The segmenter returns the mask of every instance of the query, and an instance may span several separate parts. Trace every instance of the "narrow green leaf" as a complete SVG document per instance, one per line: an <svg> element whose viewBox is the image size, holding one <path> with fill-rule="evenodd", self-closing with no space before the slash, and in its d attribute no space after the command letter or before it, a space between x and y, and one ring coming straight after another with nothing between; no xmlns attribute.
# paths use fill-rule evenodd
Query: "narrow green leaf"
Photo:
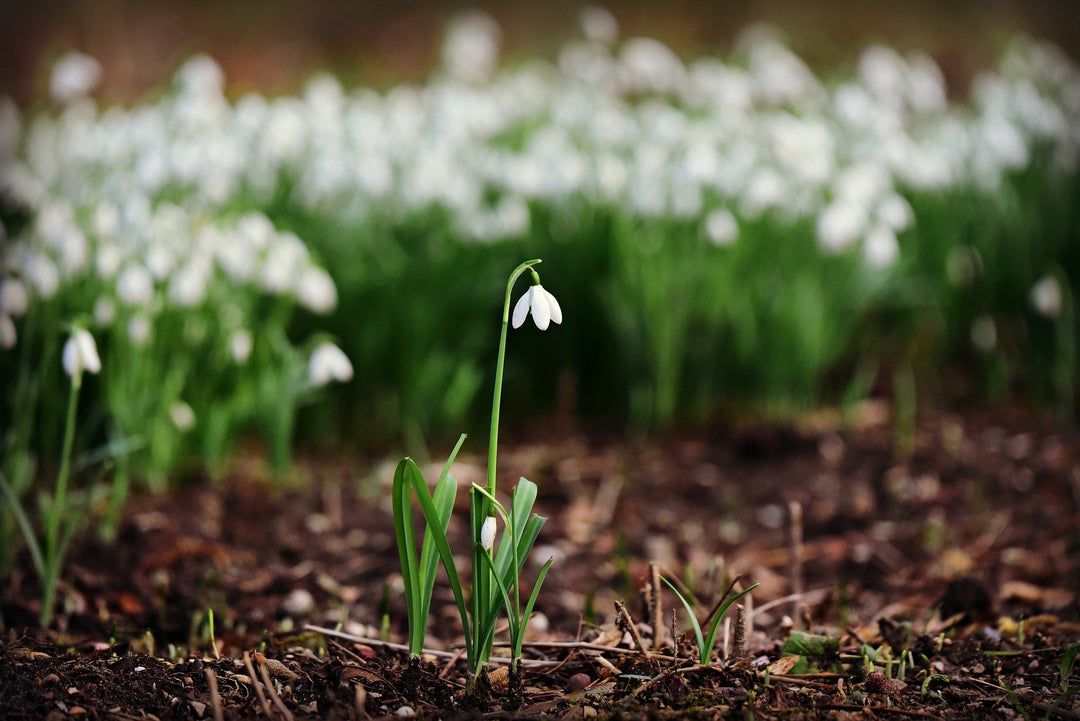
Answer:
<svg viewBox="0 0 1080 721"><path fill-rule="evenodd" d="M394 524L404 586L409 629L409 641L410 653L421 653L427 619L423 614L423 605L420 595L420 582L412 515L410 466L416 466L407 456L398 465L395 471L392 487L392 493Z"/></svg>
<svg viewBox="0 0 1080 721"><path fill-rule="evenodd" d="M521 632L519 635L518 641L513 650L514 658L520 658L522 651L522 644L527 626L540 590L548 572L553 564L554 558L549 558L545 563L538 575L529 598L523 611L521 619Z"/></svg>
<svg viewBox="0 0 1080 721"><path fill-rule="evenodd" d="M4 476L0 474L0 487L8 499L32 558L33 563L40 579L44 579L46 568L40 545L33 531L32 525L19 499L7 482Z"/></svg>
<svg viewBox="0 0 1080 721"><path fill-rule="evenodd" d="M473 651L469 636L470 620L460 579L456 568L456 564L446 536L445 529L440 527L438 513L419 469L411 459L406 459L410 470L406 475L417 497L431 537L442 561L458 609L466 640L466 652L472 657Z"/></svg>
<svg viewBox="0 0 1080 721"><path fill-rule="evenodd" d="M759 585L756 583L732 596L725 601L714 615L706 637L706 642L708 654L701 663L708 663L707 659L711 657L711 652L715 645L715 640L720 622L730 607L740 598L746 595L756 588Z"/></svg>
<svg viewBox="0 0 1080 721"><path fill-rule="evenodd" d="M686 610L695 635L699 652L699 662L705 664L707 661L705 641L703 637L701 627L694 613L692 606L673 584L665 578L661 576L661 580L672 590L683 605Z"/></svg>

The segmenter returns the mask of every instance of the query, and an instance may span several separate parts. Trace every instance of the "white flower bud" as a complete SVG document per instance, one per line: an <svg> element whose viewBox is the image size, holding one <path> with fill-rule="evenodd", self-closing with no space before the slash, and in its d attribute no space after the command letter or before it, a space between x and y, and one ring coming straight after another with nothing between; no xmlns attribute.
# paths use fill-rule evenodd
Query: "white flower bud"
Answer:
<svg viewBox="0 0 1080 721"><path fill-rule="evenodd" d="M353 378L353 366L343 351L333 343L325 342L315 348L310 357L308 367L308 380L315 386L323 386L332 381L347 382Z"/></svg>
<svg viewBox="0 0 1080 721"><path fill-rule="evenodd" d="M72 378L80 377L84 371L95 374L101 371L101 363L93 336L86 329L76 328L65 344L62 353L62 364L65 371Z"/></svg>
<svg viewBox="0 0 1080 721"><path fill-rule="evenodd" d="M493 516L488 516L482 525L480 537L480 542L483 549L490 552L493 548L496 532L496 518Z"/></svg>

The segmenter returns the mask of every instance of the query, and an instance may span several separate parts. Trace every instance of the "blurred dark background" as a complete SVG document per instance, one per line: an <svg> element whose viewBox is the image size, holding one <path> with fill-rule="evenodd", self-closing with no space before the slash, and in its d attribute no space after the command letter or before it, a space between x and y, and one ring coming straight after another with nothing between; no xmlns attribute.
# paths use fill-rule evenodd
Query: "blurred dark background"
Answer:
<svg viewBox="0 0 1080 721"><path fill-rule="evenodd" d="M565 39L578 35L577 19L582 8L594 3L610 9L619 22L622 37L643 35L662 40L687 58L708 53L726 56L740 30L755 21L769 21L784 30L793 50L818 69L840 68L853 61L857 51L871 42L884 42L901 51L917 47L931 54L944 69L951 93L963 93L975 72L990 65L1016 31L1055 42L1075 59L1080 51L1080 3L1075 0L983 0L894 2L889 0L745 0L734 2L622 0L600 3L565 0L494 2L359 0L189 0L165 2L130 0L46 0L39 2L0 0L0 89L27 108L44 96L51 60L67 49L83 50L103 63L105 74L99 97L106 102L129 102L163 83L183 59L198 51L208 52L224 68L230 92L289 93L316 70L332 71L346 83L380 87L424 78L438 59L439 42L448 17L465 8L481 8L497 19L503 30L503 60L509 62L538 55L550 57Z"/></svg>

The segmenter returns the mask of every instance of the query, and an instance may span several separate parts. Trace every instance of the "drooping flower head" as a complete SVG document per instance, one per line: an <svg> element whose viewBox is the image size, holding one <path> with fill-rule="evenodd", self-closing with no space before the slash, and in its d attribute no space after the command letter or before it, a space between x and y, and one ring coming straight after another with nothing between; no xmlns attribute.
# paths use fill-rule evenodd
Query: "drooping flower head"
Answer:
<svg viewBox="0 0 1080 721"><path fill-rule="evenodd" d="M62 349L62 364L65 371L73 380L76 385L80 385L83 372L95 374L99 373L101 369L101 363L93 336L85 328L75 328Z"/></svg>
<svg viewBox="0 0 1080 721"><path fill-rule="evenodd" d="M540 284L538 275L533 271L533 278L534 284L525 292L514 307L512 318L512 324L515 329L522 325L530 311L535 324L541 330L546 330L552 321L558 324L562 323L562 313L561 308L556 298Z"/></svg>
<svg viewBox="0 0 1080 721"><path fill-rule="evenodd" d="M347 382L352 379L354 371L351 363L343 351L337 346L328 341L319 344L313 351L310 357L308 365L308 379L311 384L317 387L325 386L332 381Z"/></svg>

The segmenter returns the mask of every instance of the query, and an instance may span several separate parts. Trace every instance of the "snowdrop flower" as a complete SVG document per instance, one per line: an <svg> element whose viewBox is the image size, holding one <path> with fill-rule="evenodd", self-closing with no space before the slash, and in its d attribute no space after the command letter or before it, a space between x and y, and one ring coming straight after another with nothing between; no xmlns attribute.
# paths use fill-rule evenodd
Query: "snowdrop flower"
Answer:
<svg viewBox="0 0 1080 721"><path fill-rule="evenodd" d="M297 280L295 289L298 300L306 308L316 314L325 314L330 312L337 306L337 292L332 278L328 272L316 266L308 266L300 274Z"/></svg>
<svg viewBox="0 0 1080 721"><path fill-rule="evenodd" d="M17 342L17 335L16 328L12 319L7 313L0 312L0 350L7 350L13 348Z"/></svg>
<svg viewBox="0 0 1080 721"><path fill-rule="evenodd" d="M482 82L489 79L497 66L501 33L501 29L494 19L482 11L474 10L463 13L452 20L444 38L441 54L443 65L452 77L469 82Z"/></svg>
<svg viewBox="0 0 1080 721"><path fill-rule="evenodd" d="M234 332L230 337L229 346L230 352L236 363L242 365L247 361L251 354L253 346L253 337L249 331L242 329Z"/></svg>
<svg viewBox="0 0 1080 721"><path fill-rule="evenodd" d="M190 405L183 401L178 401L172 405L169 412L170 418L177 429L182 432L190 430L194 426L196 418L193 410Z"/></svg>
<svg viewBox="0 0 1080 721"><path fill-rule="evenodd" d="M618 22L612 13L605 8L598 6L588 6L582 10L579 16L579 22L584 35L590 40L606 45L613 45L618 38Z"/></svg>
<svg viewBox="0 0 1080 721"><path fill-rule="evenodd" d="M977 349L983 352L987 352L992 351L997 344L997 335L996 326L993 318L988 315L981 315L974 320L970 329L970 337L973 344Z"/></svg>
<svg viewBox="0 0 1080 721"><path fill-rule="evenodd" d="M102 67L96 59L84 53L72 51L67 53L60 58L53 67L50 79L50 94L57 103L65 103L87 95L99 84L102 74Z"/></svg>
<svg viewBox="0 0 1080 721"><path fill-rule="evenodd" d="M707 237L714 245L721 246L730 245L738 235L738 224L733 214L725 208L719 208L710 212L706 217L704 223Z"/></svg>
<svg viewBox="0 0 1080 721"><path fill-rule="evenodd" d="M343 351L337 346L329 342L323 342L315 348L310 357L308 367L308 379L311 384L317 387L325 386L332 381L347 382L352 379L354 370L351 363Z"/></svg>
<svg viewBox="0 0 1080 721"><path fill-rule="evenodd" d="M129 338L135 346L140 347L144 346L148 342L151 331L151 325L149 319L144 315L139 314L132 317L129 322L127 330Z"/></svg>
<svg viewBox="0 0 1080 721"><path fill-rule="evenodd" d="M562 321L561 307L555 297L537 282L527 290L518 301L513 311L512 324L515 329L522 325L530 311L535 324L541 330L546 330L551 320L560 325Z"/></svg>
<svg viewBox="0 0 1080 721"><path fill-rule="evenodd" d="M496 518L493 516L488 516L485 520L481 528L480 541L482 548L486 551L490 553L493 548L496 532Z"/></svg>
<svg viewBox="0 0 1080 721"><path fill-rule="evenodd" d="M16 278L9 278L0 282L0 313L14 317L22 316L27 310L29 306L29 296L25 285Z"/></svg>
<svg viewBox="0 0 1080 721"><path fill-rule="evenodd" d="M62 349L62 364L66 373L78 384L84 371L94 374L100 373L101 363L93 336L86 329L76 327Z"/></svg>
<svg viewBox="0 0 1080 721"><path fill-rule="evenodd" d="M1029 300L1033 308L1040 314L1049 318L1055 318L1060 314L1062 307L1062 290L1056 278L1047 274L1037 281L1032 287L1029 294Z"/></svg>
<svg viewBox="0 0 1080 721"><path fill-rule="evenodd" d="M816 223L816 234L819 245L829 253L840 253L852 245L864 231L867 220L867 214L862 205L842 200L837 200L829 204L818 216Z"/></svg>
<svg viewBox="0 0 1080 721"><path fill-rule="evenodd" d="M115 306L110 297L102 296L95 301L92 314L96 324L103 327L110 325L115 316Z"/></svg>
<svg viewBox="0 0 1080 721"><path fill-rule="evenodd" d="M131 306L143 306L149 303L153 296L154 290L154 281L149 271L141 265L133 264L128 266L117 276L116 289L117 297L125 304Z"/></svg>
<svg viewBox="0 0 1080 721"><path fill-rule="evenodd" d="M52 297L59 288L60 280L59 272L54 262L47 256L39 252L32 251L23 268L23 273L34 289L39 297L45 299Z"/></svg>
<svg viewBox="0 0 1080 721"><path fill-rule="evenodd" d="M892 229L884 225L877 225L866 236L863 241L863 259L868 267L876 269L886 268L894 264L899 256L899 246L896 236Z"/></svg>

